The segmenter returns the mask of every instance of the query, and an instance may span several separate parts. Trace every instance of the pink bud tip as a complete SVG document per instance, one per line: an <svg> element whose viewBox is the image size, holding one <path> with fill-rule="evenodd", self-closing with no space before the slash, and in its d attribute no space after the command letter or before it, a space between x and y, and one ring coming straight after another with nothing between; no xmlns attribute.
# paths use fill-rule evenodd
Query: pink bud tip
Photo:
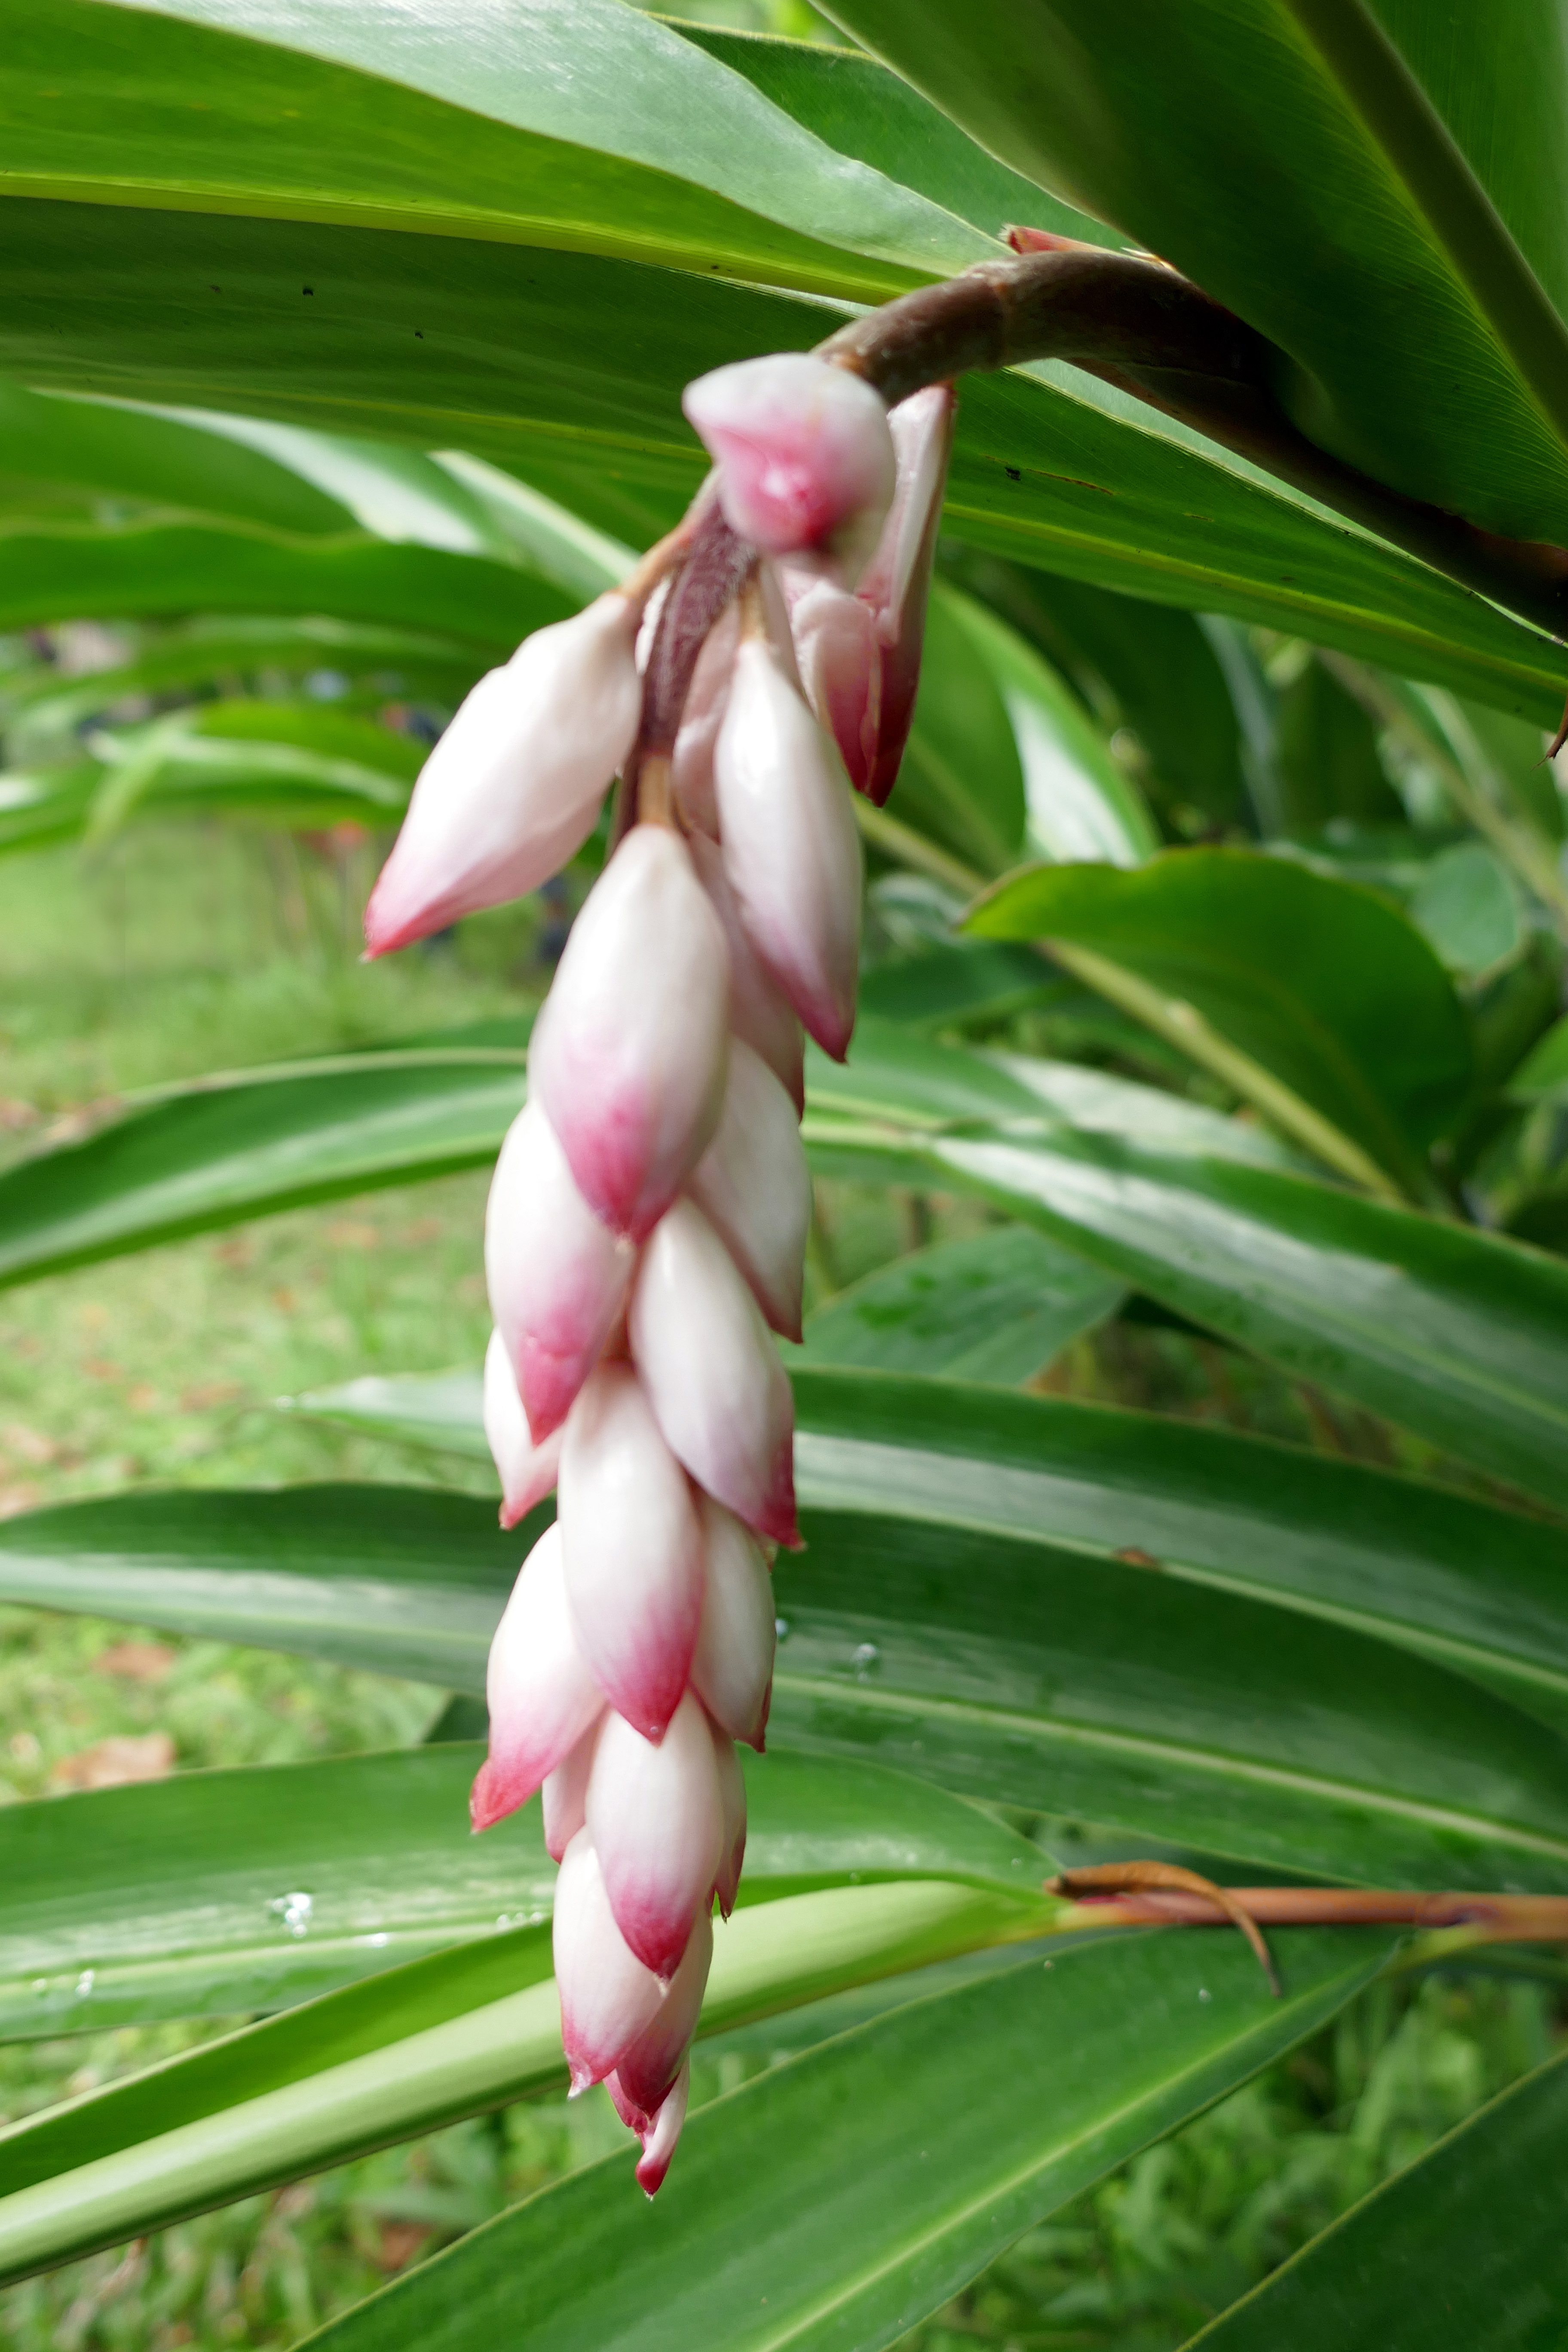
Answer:
<svg viewBox="0 0 1568 2352"><path fill-rule="evenodd" d="M636 2178L650 2201L665 2180L685 2121L689 2091L689 2069L684 2068L661 2106L652 2129L644 2141L644 2154L637 2168Z"/></svg>
<svg viewBox="0 0 1568 2352"><path fill-rule="evenodd" d="M429 757L418 780L398 839L374 888L364 918L368 952L373 958L402 947L471 912L522 896L560 870L591 832L605 789L631 747L641 703L633 651L637 614L626 597L611 591L571 619L534 633L506 666L490 672L472 689Z"/></svg>
<svg viewBox="0 0 1568 2352"><path fill-rule="evenodd" d="M896 467L886 411L879 394L859 377L810 354L783 353L722 367L688 385L682 405L720 468L719 496L726 518L740 536L772 554L826 549L868 553L892 495Z"/></svg>
<svg viewBox="0 0 1568 2352"><path fill-rule="evenodd" d="M500 1515L501 1528L510 1529L553 1490L558 1477L562 1436L559 1431L536 1445L528 1425L513 1370L500 1331L492 1331L485 1358L483 1389L483 1423L488 1443L503 1486L503 1499Z"/></svg>

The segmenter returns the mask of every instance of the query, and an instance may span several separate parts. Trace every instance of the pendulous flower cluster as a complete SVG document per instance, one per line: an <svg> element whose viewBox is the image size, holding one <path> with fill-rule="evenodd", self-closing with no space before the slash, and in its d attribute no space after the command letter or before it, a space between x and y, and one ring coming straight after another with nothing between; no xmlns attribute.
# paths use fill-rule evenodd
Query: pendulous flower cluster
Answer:
<svg viewBox="0 0 1568 2352"><path fill-rule="evenodd" d="M553 1931L563 2036L574 2091L602 2080L643 2147L637 2177L650 2196L663 2179L685 2116L691 2044L713 1952L712 1903L728 1917L740 1879L747 1816L737 1742L763 1749L773 1661L773 1552L796 1543L791 1391L771 1334L798 1337L810 1191L800 1136L805 1034L842 1059L853 1028L863 873L849 784L884 799L912 718L921 634L954 405L946 384L919 392L892 411L859 375L817 356L786 354L722 368L689 387L685 405L716 467L687 520L622 583L571 620L539 632L474 688L428 760L365 917L370 952L379 954L543 883L585 844L612 777L623 779L613 849L574 925L530 1045L528 1101L502 1144L487 1210L486 1268L495 1328L485 1363L485 1427L502 1482L506 1527L557 1489L557 1517L526 1558L489 1654L489 1752L472 1790L472 1822L483 1830L542 1791L547 1844L560 1864Z"/></svg>

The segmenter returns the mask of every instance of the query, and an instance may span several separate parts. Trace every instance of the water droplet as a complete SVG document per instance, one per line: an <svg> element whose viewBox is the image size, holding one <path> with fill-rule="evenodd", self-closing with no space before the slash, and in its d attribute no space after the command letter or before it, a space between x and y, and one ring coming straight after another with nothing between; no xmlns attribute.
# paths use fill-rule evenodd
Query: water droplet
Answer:
<svg viewBox="0 0 1568 2352"><path fill-rule="evenodd" d="M389 1936L383 1931L370 1934L355 1939L363 1947L373 1948L384 1948L389 1941Z"/></svg>
<svg viewBox="0 0 1568 2352"><path fill-rule="evenodd" d="M95 1979L95 1969L89 1968L82 1970L76 1982L75 1991L77 1999L85 2000L91 1993Z"/></svg>
<svg viewBox="0 0 1568 2352"><path fill-rule="evenodd" d="M311 1895L301 1891L294 1891L274 1899L268 1906L268 1910L279 1918L289 1936L297 1939L304 1937L309 1929L313 1906Z"/></svg>
<svg viewBox="0 0 1568 2352"><path fill-rule="evenodd" d="M1017 1868L1022 1866L1022 1858L1017 1856L1011 1857L1011 1867Z"/></svg>
<svg viewBox="0 0 1568 2352"><path fill-rule="evenodd" d="M789 1639L791 1629L789 1621L783 1616L775 1617L775 1637L780 1643Z"/></svg>
<svg viewBox="0 0 1568 2352"><path fill-rule="evenodd" d="M865 1679L879 1661L880 1653L877 1644L868 1642L858 1645L852 1655L851 1664L858 1679Z"/></svg>
<svg viewBox="0 0 1568 2352"><path fill-rule="evenodd" d="M35 1994L41 1997L47 1993L47 1979L43 1978L33 1980L32 1990Z"/></svg>
<svg viewBox="0 0 1568 2352"><path fill-rule="evenodd" d="M1051 1970L1054 1967L1054 1962L1051 1958L1047 1958L1044 1961L1043 1966L1046 1970Z"/></svg>
<svg viewBox="0 0 1568 2352"><path fill-rule="evenodd" d="M1212 1995L1209 1990L1205 1988L1200 1988L1197 1997L1200 2002L1208 2003L1212 1999Z"/></svg>

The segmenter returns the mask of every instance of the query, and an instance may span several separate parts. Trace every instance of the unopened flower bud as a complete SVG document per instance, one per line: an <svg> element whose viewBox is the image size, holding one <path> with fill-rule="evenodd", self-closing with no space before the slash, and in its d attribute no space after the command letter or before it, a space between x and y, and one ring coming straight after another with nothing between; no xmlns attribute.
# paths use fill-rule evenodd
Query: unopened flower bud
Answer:
<svg viewBox="0 0 1568 2352"><path fill-rule="evenodd" d="M626 836L595 887L573 928L548 1000L535 1025L530 1054L530 1085L546 1112L585 1202L606 1224L638 1240L656 1223L710 1139L721 1107L728 1035L729 961L721 926L680 837L661 824L637 824Z"/></svg>
<svg viewBox="0 0 1568 2352"><path fill-rule="evenodd" d="M536 1445L528 1425L514 1371L500 1331L493 1329L485 1356L482 1395L482 1417L487 1442L502 1485L501 1526L509 1529L555 1488L562 1441L559 1430Z"/></svg>
<svg viewBox="0 0 1568 2352"><path fill-rule="evenodd" d="M486 1216L485 1263L491 1310L516 1372L523 1406L536 1443L561 1427L584 1379L593 1369L624 1305L635 1256L630 1244L611 1231L584 1201L543 1108L531 1101L508 1130L492 1179Z"/></svg>
<svg viewBox="0 0 1568 2352"><path fill-rule="evenodd" d="M701 1705L688 1691L657 1747L612 1713L597 1740L586 1798L586 1825L599 1859L606 1893L620 1932L636 1956L663 1979L674 1978L700 1910L708 1906L721 1858L723 1817L711 1736Z"/></svg>
<svg viewBox="0 0 1568 2352"><path fill-rule="evenodd" d="M752 942L812 1036L834 1058L844 1058L853 1029L860 936L862 856L847 778L835 746L782 672L775 654L761 636L750 636L741 645L714 763L724 864Z"/></svg>
<svg viewBox="0 0 1568 2352"><path fill-rule="evenodd" d="M774 1603L768 1567L760 1546L736 1517L704 1495L700 1507L706 1549L704 1601L691 1670L692 1685L717 1727L731 1739L745 1742L761 1753L768 1712L776 1643Z"/></svg>
<svg viewBox="0 0 1568 2352"><path fill-rule="evenodd" d="M468 914L524 895L558 872L591 833L606 787L630 751L640 711L640 688L633 656L638 613L626 597L610 591L573 618L533 633L504 667L490 672L471 690L425 763L396 843L372 895L365 917L366 941L373 956L402 947Z"/></svg>
<svg viewBox="0 0 1568 2352"><path fill-rule="evenodd" d="M734 1743L717 1725L710 1723L723 1814L722 1854L714 1889L723 1918L728 1919L733 1910L742 1869L747 1829L745 1782Z"/></svg>
<svg viewBox="0 0 1568 2352"><path fill-rule="evenodd" d="M526 1801L571 1751L602 1710L604 1699L575 1638L567 1606L559 1528L545 1529L524 1563L491 1643L487 1670L489 1752L474 1782L469 1807L475 1830L486 1829Z"/></svg>
<svg viewBox="0 0 1568 2352"><path fill-rule="evenodd" d="M689 2065L683 2066L673 2087L660 2107L651 2131L642 2136L644 2155L635 2169L637 2182L651 2201L666 2177L686 2118L689 2091Z"/></svg>
<svg viewBox="0 0 1568 2352"><path fill-rule="evenodd" d="M714 749L727 700L734 652L739 640L739 612L731 601L710 629L700 654L683 709L672 756L672 783L676 802L687 827L716 842L719 829L712 771Z"/></svg>
<svg viewBox="0 0 1568 2352"><path fill-rule="evenodd" d="M564 1759L547 1777L542 1784L542 1805L546 1848L554 1861L561 1863L573 1838L585 1825L587 1788L600 1730L611 1710L605 1708Z"/></svg>
<svg viewBox="0 0 1568 2352"><path fill-rule="evenodd" d="M701 1612L704 1540L688 1480L660 1429L637 1375L626 1363L605 1363L585 1384L567 1424L561 1465L559 1507L568 1600L578 1646L601 1693L634 1728L653 1741L662 1738L685 1690Z"/></svg>
<svg viewBox="0 0 1568 2352"><path fill-rule="evenodd" d="M723 866L722 854L716 842L694 833L689 842L696 870L723 928L730 958L730 1024L733 1035L752 1048L779 1078L798 1115L804 1108L804 1036L793 1007L753 948Z"/></svg>
<svg viewBox="0 0 1568 2352"><path fill-rule="evenodd" d="M562 1864L555 1890L552 1942L564 2046L574 2095L604 2079L656 2017L665 1993L658 1977L633 1956L615 1923L599 1864L587 1831L584 1828L571 1840Z"/></svg>
<svg viewBox="0 0 1568 2352"><path fill-rule="evenodd" d="M723 1108L717 1132L689 1181L689 1191L729 1249L773 1328L791 1339L800 1339L805 1248L812 1213L811 1186L794 1105L774 1074L748 1046L732 1038Z"/></svg>
<svg viewBox="0 0 1568 2352"><path fill-rule="evenodd" d="M889 424L898 455L898 488L879 546L858 585L858 595L874 609L880 657L877 751L871 773L862 788L878 805L885 804L896 780L915 710L930 585L956 412L956 399L951 384L937 384L913 394L890 412Z"/></svg>
<svg viewBox="0 0 1568 2352"><path fill-rule="evenodd" d="M710 1907L705 1906L700 1913L658 2012L645 2032L618 2059L613 2096L622 2117L642 2135L647 2134L682 2069L698 2024L713 1951L713 1932Z"/></svg>
<svg viewBox="0 0 1568 2352"><path fill-rule="evenodd" d="M893 493L896 464L887 413L879 395L862 378L808 353L781 353L721 367L687 386L682 406L719 467L719 496L725 518L739 535L770 555L820 550L840 554L855 568L872 549Z"/></svg>
<svg viewBox="0 0 1568 2352"><path fill-rule="evenodd" d="M752 1528L784 1544L797 1542L793 1477L793 1401L789 1382L754 1300L716 1232L692 1202L682 1200L659 1223L645 1248L632 1292L628 1326L633 1355L664 1440L699 1484ZM574 1456L571 1428L562 1468L563 1505Z"/></svg>

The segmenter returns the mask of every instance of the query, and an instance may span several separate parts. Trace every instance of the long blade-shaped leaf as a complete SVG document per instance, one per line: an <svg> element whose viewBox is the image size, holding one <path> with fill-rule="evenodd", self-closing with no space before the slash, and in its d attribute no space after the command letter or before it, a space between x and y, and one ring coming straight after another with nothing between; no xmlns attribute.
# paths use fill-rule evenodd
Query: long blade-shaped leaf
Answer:
<svg viewBox="0 0 1568 2352"><path fill-rule="evenodd" d="M968 1387L795 1365L797 1489L807 1507L902 1515L936 1523L1037 1536L1092 1557L1122 1557L1330 1620L1428 1653L1562 1728L1568 1728L1568 1538L1555 1526L1496 1509L1454 1492L1332 1458L1166 1418L1044 1399L980 1395ZM372 1377L294 1401L297 1409L400 1441L486 1460L478 1370L437 1375ZM16 1523L17 1549L30 1555L37 1530L45 1537L37 1581L0 1547L5 1574L40 1594L72 1541L69 1522L59 1522L59 1553L41 1517Z"/></svg>
<svg viewBox="0 0 1568 2352"><path fill-rule="evenodd" d="M1383 1206L1280 1171L1283 1155L1254 1132L1169 1096L1068 1066L966 1054L867 1021L847 1069L814 1055L806 1131L815 1163L826 1172L975 1189L1057 1237L1110 1275L1297 1373L1336 1390L1497 1475L1552 1500L1568 1500L1568 1274L1561 1260L1517 1244ZM79 1145L42 1154L0 1177L0 1281L14 1281L284 1206L489 1161L522 1097L521 1047L437 1047L348 1057L182 1090Z"/></svg>
<svg viewBox="0 0 1568 2352"><path fill-rule="evenodd" d="M722 2343L730 2352L886 2347L947 2299L1011 2239L1139 2147L1231 2087L1331 2014L1366 1979L1371 1956L1338 1937L1282 1938L1290 1990L1274 2004L1241 1949L1141 1939L1083 1951L910 2004L792 2062L689 2118L677 2166L650 2216L631 2204L626 2159L610 2158L505 2215L311 2339L324 2352L473 2352L510 2336L542 2352L675 2352L675 2347ZM517 2336L519 2280L527 2280L526 2339Z"/></svg>
<svg viewBox="0 0 1568 2352"><path fill-rule="evenodd" d="M188 1777L8 1808L0 1832L8 1899L0 1949L0 2034L21 2038L143 2019L282 2007L457 1940L482 1939L549 1915L555 1880L535 1805L478 1840L468 1830L467 1791L483 1748L446 1743L402 1753ZM753 1769L746 1883L750 1899L846 1882L931 1876L1022 1898L1041 1875L1039 1853L963 1800L890 1772L796 1757L770 1758Z"/></svg>
<svg viewBox="0 0 1568 2352"><path fill-rule="evenodd" d="M1132 1837L1169 1837L1271 1867L1352 1880L1558 1886L1568 1874L1568 1745L1542 1725L1431 1661L1314 1616L1298 1614L1286 1642L1273 1604L1150 1570L1144 1555L1103 1559L1086 1575L1083 1555L1025 1535L904 1515L896 1509L808 1511L806 1550L774 1568L781 1638L770 1738L776 1744L874 1759L980 1799L1122 1825ZM405 1489L302 1489L254 1496L182 1494L117 1504L110 1544L101 1504L40 1514L42 1540L30 1558L26 1520L6 1524L15 1570L0 1591L408 1672L417 1658L458 1689L481 1690L487 1642L510 1580L483 1503L430 1493L405 1510ZM100 1548L70 1551L75 1514L97 1512ZM148 1549L127 1557L140 1517Z"/></svg>
<svg viewBox="0 0 1568 2352"><path fill-rule="evenodd" d="M0 2136L0 2272L16 2275L243 2193L561 2082L564 2073L548 1928L535 1927L416 1964L201 2050ZM740 1911L719 1930L702 2024L710 2032L1038 1930L1054 1907L954 1886L902 1881L877 1887L841 1887Z"/></svg>
<svg viewBox="0 0 1568 2352"><path fill-rule="evenodd" d="M834 0L833 14L944 106L996 155L1145 242L1272 338L1294 362L1279 389L1304 431L1383 481L1515 539L1568 541L1568 243L1562 227L1562 168L1551 127L1568 95L1568 71L1553 12L1525 0L1502 28L1493 9L1465 5L1436 26L1426 10L1329 0L1202 0L1177 9L1145 0L1110 12L1087 0L990 0L960 16L936 0Z"/></svg>
<svg viewBox="0 0 1568 2352"><path fill-rule="evenodd" d="M1254 2293L1192 2340L1211 2352L1260 2352L1285 2345L1332 2344L1338 2352L1421 2352L1438 2340L1491 2352L1542 2352L1558 2339L1568 2290L1568 2238L1562 2227L1561 2157L1568 2125L1568 2056L1560 2055L1503 2094L1315 2239Z"/></svg>

